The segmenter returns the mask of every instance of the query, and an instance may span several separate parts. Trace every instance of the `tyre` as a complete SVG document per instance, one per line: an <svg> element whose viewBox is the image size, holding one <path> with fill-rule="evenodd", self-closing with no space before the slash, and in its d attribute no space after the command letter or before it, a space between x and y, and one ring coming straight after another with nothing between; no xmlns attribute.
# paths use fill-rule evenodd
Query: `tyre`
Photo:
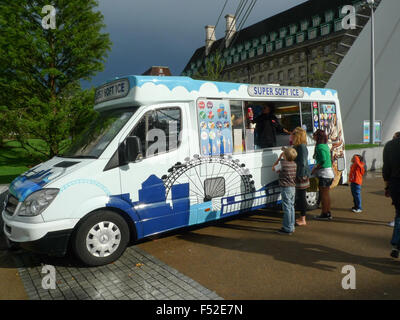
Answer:
<svg viewBox="0 0 400 320"><path fill-rule="evenodd" d="M126 222L122 216L114 212L102 210L94 212L85 218L78 226L73 235L71 244L73 252L80 261L89 266L96 266L108 264L116 260L122 255L126 248L130 238L129 228Z"/></svg>
<svg viewBox="0 0 400 320"><path fill-rule="evenodd" d="M306 192L306 198L307 210L314 210L318 208L319 202L319 192Z"/></svg>
<svg viewBox="0 0 400 320"><path fill-rule="evenodd" d="M7 249L11 251L16 251L20 249L20 247L19 243L12 241L7 238L8 237L4 235Z"/></svg>

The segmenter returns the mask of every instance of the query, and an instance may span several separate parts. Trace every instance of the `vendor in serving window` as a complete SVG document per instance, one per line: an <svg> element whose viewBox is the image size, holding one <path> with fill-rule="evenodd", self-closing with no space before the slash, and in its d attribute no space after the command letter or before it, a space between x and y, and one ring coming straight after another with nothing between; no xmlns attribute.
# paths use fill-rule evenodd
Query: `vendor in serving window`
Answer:
<svg viewBox="0 0 400 320"><path fill-rule="evenodd" d="M268 148L276 146L276 132L281 133L291 134L288 130L282 127L274 113L276 108L271 104L267 104L263 106L261 115L255 118L252 122L256 124L255 131L255 143L258 148Z"/></svg>

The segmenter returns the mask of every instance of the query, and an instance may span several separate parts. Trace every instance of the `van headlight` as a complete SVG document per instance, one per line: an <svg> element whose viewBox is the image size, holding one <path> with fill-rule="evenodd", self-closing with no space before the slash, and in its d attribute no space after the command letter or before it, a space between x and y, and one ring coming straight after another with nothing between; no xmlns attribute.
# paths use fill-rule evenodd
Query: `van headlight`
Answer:
<svg viewBox="0 0 400 320"><path fill-rule="evenodd" d="M53 188L49 188L47 189L43 189L35 192L28 196L21 205L18 211L18 216L35 216L40 214L48 207L58 194L59 189Z"/></svg>

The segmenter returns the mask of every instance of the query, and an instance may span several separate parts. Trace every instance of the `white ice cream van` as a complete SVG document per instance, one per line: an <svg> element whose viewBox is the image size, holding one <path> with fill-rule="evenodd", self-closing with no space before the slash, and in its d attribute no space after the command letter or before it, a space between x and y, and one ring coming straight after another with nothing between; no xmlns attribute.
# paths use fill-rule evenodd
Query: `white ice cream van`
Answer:
<svg viewBox="0 0 400 320"><path fill-rule="evenodd" d="M340 107L337 92L329 89L308 88L201 81L185 77L128 76L111 80L96 90L95 102L96 118L65 153L40 164L18 177L10 184L3 211L4 231L9 243L15 243L37 252L63 256L70 248L78 258L87 265L99 265L109 263L119 258L128 244L140 239L166 231L233 216L243 212L279 204L281 200L277 174L270 169L284 146L289 145L289 135L277 132L273 146L260 148L253 120L265 105L273 106L280 125L289 131L299 126L307 131L309 138L309 166L313 165L314 142L311 138L314 131L319 128L325 130L329 136L337 179L346 180ZM307 192L307 201L310 209L317 207L318 192Z"/></svg>

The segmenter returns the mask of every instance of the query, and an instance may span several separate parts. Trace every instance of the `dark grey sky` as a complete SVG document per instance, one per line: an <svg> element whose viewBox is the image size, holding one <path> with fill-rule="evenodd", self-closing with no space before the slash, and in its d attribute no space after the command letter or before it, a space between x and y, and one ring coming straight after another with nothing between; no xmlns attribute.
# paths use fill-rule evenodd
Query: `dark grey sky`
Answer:
<svg viewBox="0 0 400 320"><path fill-rule="evenodd" d="M99 9L104 16L107 31L110 35L113 45L106 64L105 70L92 79L90 84L96 86L113 77L131 74L141 74L153 65L169 66L173 75L179 75L195 50L204 45L205 37L205 25L214 25L226 0L99 0ZM245 27L304 2L306 0L258 0L246 23ZM229 13L234 14L240 0L229 0L217 27L216 34L217 40L225 35L225 21L224 16ZM89 84L85 83L84 88Z"/></svg>

